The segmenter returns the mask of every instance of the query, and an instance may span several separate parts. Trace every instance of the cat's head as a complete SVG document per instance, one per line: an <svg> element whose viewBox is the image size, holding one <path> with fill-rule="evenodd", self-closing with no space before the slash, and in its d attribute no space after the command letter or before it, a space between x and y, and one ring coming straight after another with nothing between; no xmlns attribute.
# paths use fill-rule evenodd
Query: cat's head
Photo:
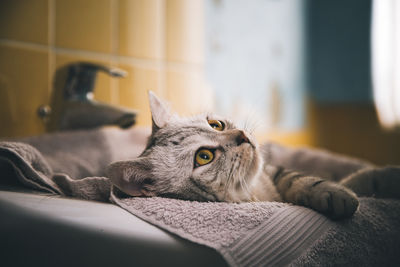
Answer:
<svg viewBox="0 0 400 267"><path fill-rule="evenodd" d="M108 167L107 173L113 184L126 193L132 196L162 196L203 201L227 201L236 202L250 199L249 188L251 180L259 173L262 163L254 138L245 131L236 127L229 121L214 115L202 115L186 118L171 113L166 104L150 92L149 99L153 123L152 132L145 150L138 158L132 160L115 162Z"/></svg>

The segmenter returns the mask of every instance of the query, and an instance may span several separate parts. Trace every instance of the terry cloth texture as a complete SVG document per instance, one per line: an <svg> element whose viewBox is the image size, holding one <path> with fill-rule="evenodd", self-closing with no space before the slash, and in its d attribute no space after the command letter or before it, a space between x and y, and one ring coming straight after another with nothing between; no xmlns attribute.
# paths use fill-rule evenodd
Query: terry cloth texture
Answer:
<svg viewBox="0 0 400 267"><path fill-rule="evenodd" d="M75 198L102 201L110 201L148 222L188 240L214 248L220 253L231 266L331 266L342 265L381 266L400 265L400 201L365 198L360 199L360 208L352 218L346 221L334 222L307 208L274 202L242 203L238 204L188 201L156 197L152 198L140 198L128 197L112 186L103 173L107 165L115 160L134 158L144 149L149 131L141 129L121 130L112 127L98 130L57 133L15 141L0 142L0 174L13 169L2 183L18 182L29 188Z"/></svg>

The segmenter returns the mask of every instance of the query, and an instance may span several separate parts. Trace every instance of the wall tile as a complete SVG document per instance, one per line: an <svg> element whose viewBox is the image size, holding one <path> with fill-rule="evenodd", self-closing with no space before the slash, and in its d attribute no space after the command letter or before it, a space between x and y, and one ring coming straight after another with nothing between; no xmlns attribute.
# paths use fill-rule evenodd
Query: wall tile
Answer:
<svg viewBox="0 0 400 267"><path fill-rule="evenodd" d="M212 110L214 101L212 90L205 84L202 72L198 71L179 71L169 70L166 74L167 100L171 103L173 110L174 110L183 115L191 115Z"/></svg>
<svg viewBox="0 0 400 267"><path fill-rule="evenodd" d="M128 76L124 78L119 81L119 91L120 105L137 110L139 113L137 121L137 125L151 125L151 116L148 101L148 90L152 90L154 92L159 95L160 93L159 84L160 74L157 70L153 70L141 68L134 67L127 65L120 65L120 67L128 72Z"/></svg>
<svg viewBox="0 0 400 267"><path fill-rule="evenodd" d="M0 120L1 124L0 131L0 136L24 136L40 134L44 132L44 124L37 115L37 109L42 104L46 104L49 102L48 85L48 56L46 52L27 50L0 45L0 80Z"/></svg>
<svg viewBox="0 0 400 267"><path fill-rule="evenodd" d="M190 1L184 0L167 0L166 11L166 55L168 60L181 62L201 64L203 61L204 53L203 49L204 43L204 18L203 10L204 8L202 0L194 0Z"/></svg>
<svg viewBox="0 0 400 267"><path fill-rule="evenodd" d="M163 38L164 0L119 0L119 55L130 56L141 58L159 59L162 55L163 45Z"/></svg>
<svg viewBox="0 0 400 267"><path fill-rule="evenodd" d="M109 75L102 72L98 72L94 92L94 99L104 102L109 103L113 103L113 94L112 79L119 79L117 78L111 78ZM77 56L73 55L57 54L55 58L55 67L58 68L67 64L77 62L79 61L84 62L90 62L98 64L101 64L109 66L113 66L113 64L109 61L95 60L84 57Z"/></svg>
<svg viewBox="0 0 400 267"><path fill-rule="evenodd" d="M111 19L111 0L56 0L56 36L55 40L57 46L68 48L86 50L110 53L112 48Z"/></svg>
<svg viewBox="0 0 400 267"><path fill-rule="evenodd" d="M0 136L23 136L43 133L45 129L43 122L36 116L37 108L42 104L49 104L53 88L49 88L49 78L53 80L54 70L63 65L78 61L87 61L110 65L117 60L114 48L118 48L118 54L129 57L133 60L140 59L135 64L144 64L134 68L128 61L120 66L130 74L126 79L116 80L103 73L99 73L94 96L96 100L120 105L138 110L140 114L138 120L138 125L151 125L151 119L148 102L147 90L152 90L160 96L170 100L174 109L179 112L198 112L210 98L211 94L204 85L201 69L185 71L186 65L182 64L175 70L164 71L153 69L154 60L166 60L194 64L202 63L202 41L203 22L202 13L203 5L201 0L186 1L177 0L54 0L55 13L55 50L54 58L49 58L47 50L42 51L12 47L4 44L0 45ZM0 38L48 45L49 13L50 0L3 0L0 4L0 21L9 26L0 28ZM109 56L93 53L79 52L75 54L71 51L62 48L83 50L111 54ZM112 40L114 36L119 36L119 40ZM116 26L119 32L112 32Z"/></svg>
<svg viewBox="0 0 400 267"><path fill-rule="evenodd" d="M48 44L48 0L37 0L33 1L19 0L2 0L0 3L0 26L0 38L43 44Z"/></svg>

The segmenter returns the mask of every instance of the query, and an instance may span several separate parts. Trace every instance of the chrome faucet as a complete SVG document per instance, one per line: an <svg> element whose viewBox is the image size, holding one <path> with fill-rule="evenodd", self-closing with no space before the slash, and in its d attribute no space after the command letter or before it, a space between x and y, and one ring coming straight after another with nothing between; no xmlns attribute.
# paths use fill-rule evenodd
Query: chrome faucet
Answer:
<svg viewBox="0 0 400 267"><path fill-rule="evenodd" d="M47 131L86 129L94 128L105 125L116 125L122 128L127 128L131 126L135 123L136 115L135 111L99 102L93 99L93 92L97 74L98 71L102 71L114 77L122 77L126 76L126 72L122 70L92 63L82 62L71 63L58 69L55 74L54 80L52 97L50 107L44 105L39 107L38 114L45 120Z"/></svg>

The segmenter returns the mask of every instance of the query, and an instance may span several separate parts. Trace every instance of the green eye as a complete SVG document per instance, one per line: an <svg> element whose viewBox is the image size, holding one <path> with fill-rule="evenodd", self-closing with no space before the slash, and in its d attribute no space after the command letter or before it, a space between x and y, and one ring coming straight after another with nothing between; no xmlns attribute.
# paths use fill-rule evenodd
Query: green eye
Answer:
<svg viewBox="0 0 400 267"><path fill-rule="evenodd" d="M222 121L216 120L208 120L209 125L214 129L219 131L223 131L225 127L224 123Z"/></svg>
<svg viewBox="0 0 400 267"><path fill-rule="evenodd" d="M214 156L214 154L211 150L207 149L201 149L196 153L195 157L195 161L196 165L201 166L209 163L213 160Z"/></svg>

